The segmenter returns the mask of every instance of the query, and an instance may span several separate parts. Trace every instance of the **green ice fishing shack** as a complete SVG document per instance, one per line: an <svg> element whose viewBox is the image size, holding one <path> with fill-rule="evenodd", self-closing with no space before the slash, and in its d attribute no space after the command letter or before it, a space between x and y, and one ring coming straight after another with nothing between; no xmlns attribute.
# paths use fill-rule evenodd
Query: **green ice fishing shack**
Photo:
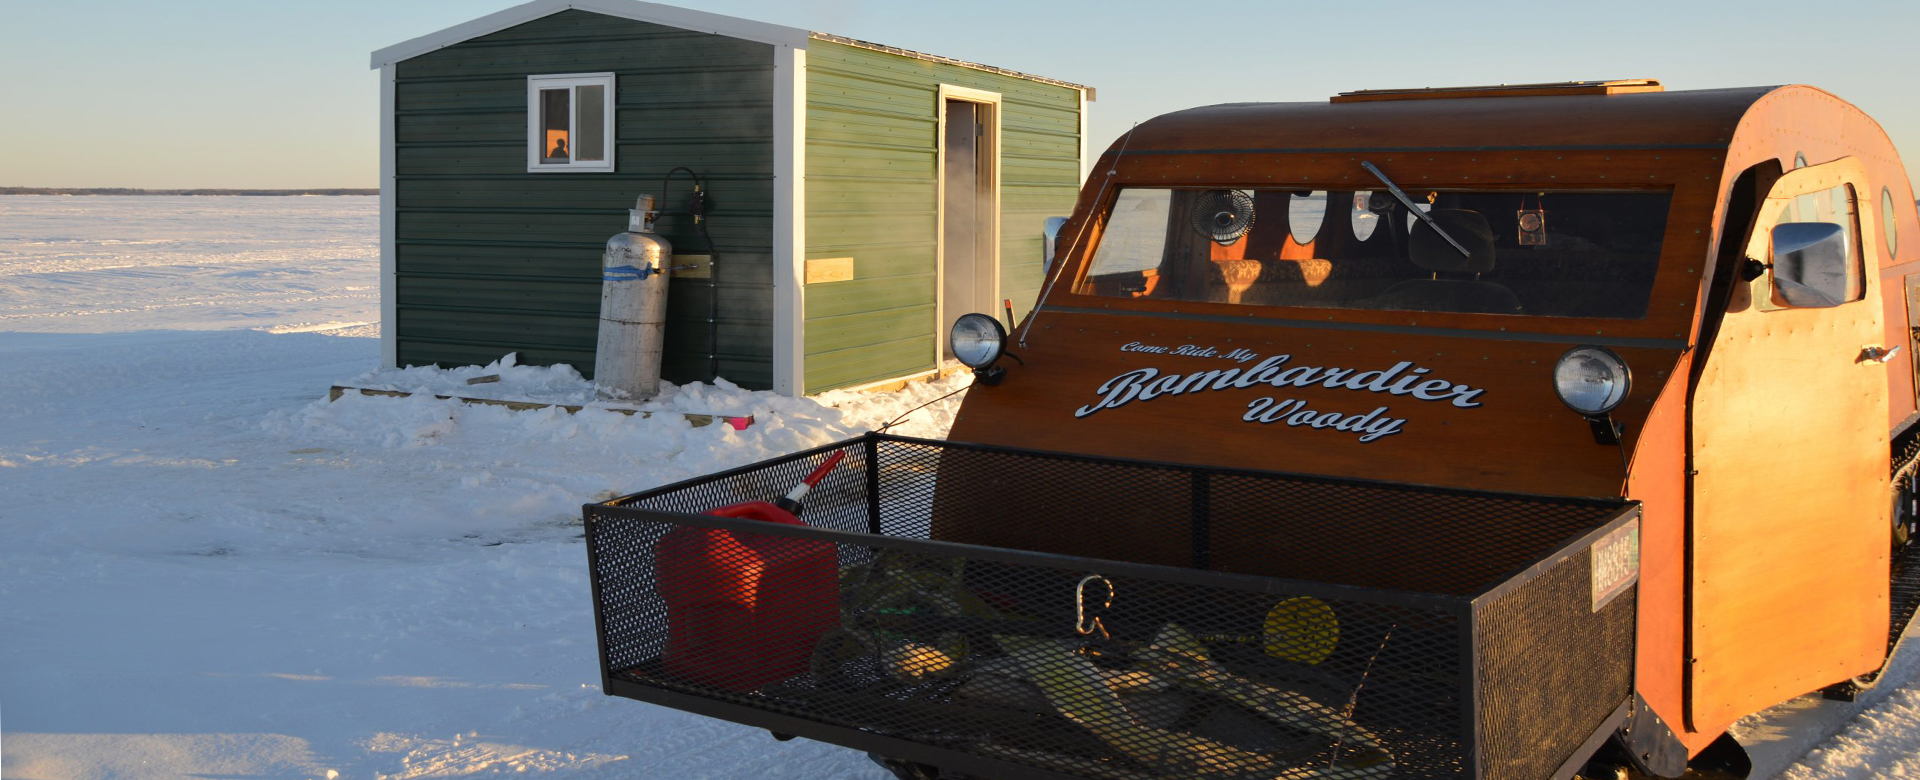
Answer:
<svg viewBox="0 0 1920 780"><path fill-rule="evenodd" d="M381 74L381 190L383 358L386 365L480 365L512 352L529 364L569 363L587 374L594 368L603 243L622 229L637 194L662 196L659 230L674 246L676 264L695 264L671 278L662 376L681 384L721 376L744 386L797 395L911 377L938 369L949 322L968 311L1000 312L1004 298L1022 315L1038 294L1049 218L1070 213L1086 166L1088 86L830 35L635 0L537 0L376 51L370 62ZM708 195L705 222L713 253L683 209L696 177Z"/></svg>

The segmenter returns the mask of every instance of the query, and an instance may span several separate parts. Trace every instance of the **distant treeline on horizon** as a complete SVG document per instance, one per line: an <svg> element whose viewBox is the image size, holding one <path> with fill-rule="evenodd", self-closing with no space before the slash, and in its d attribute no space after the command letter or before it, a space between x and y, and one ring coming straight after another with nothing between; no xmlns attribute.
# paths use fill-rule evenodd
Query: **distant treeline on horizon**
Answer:
<svg viewBox="0 0 1920 780"><path fill-rule="evenodd" d="M52 188L30 187L0 187L0 195L128 195L183 196L232 196L379 195L379 189L336 188L332 189L159 189L111 188Z"/></svg>

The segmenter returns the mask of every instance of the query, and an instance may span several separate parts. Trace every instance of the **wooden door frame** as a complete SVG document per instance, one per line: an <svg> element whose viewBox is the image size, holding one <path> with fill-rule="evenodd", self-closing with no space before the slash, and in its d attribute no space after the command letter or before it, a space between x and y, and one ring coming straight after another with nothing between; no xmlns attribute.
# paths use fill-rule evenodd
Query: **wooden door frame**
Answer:
<svg viewBox="0 0 1920 780"><path fill-rule="evenodd" d="M935 278L934 283L935 301L934 342L932 352L932 366L937 369L943 364L946 334L945 271L947 124L946 108L948 100L958 100L991 106L990 153L985 156L991 168L991 188L987 235L992 293L989 300L1001 297L1000 241L1001 227L1003 98L1000 93L941 83L938 87L936 99L937 126L935 130L936 154L936 193Z"/></svg>

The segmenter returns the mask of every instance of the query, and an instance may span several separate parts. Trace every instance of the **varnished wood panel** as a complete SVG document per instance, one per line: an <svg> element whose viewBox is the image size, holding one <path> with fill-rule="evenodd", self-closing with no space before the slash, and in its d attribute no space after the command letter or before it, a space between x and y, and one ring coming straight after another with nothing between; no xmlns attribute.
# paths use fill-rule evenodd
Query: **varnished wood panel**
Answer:
<svg viewBox="0 0 1920 780"><path fill-rule="evenodd" d="M1502 340L1497 332L1486 338L1297 328L1165 317L1043 312L1026 350L1014 348L1026 365L1011 364L1002 384L972 390L952 430L951 438L1041 449L1166 461L1558 495L1619 496L1624 478L1620 450L1595 443L1587 422L1558 401L1550 374L1555 361L1581 338L1557 342ZM1421 381L1437 379L1483 391L1467 403L1342 388L1258 385L1164 395L1076 416L1076 412L1102 401L1101 385L1127 372L1151 367L1158 376L1239 369L1241 374L1278 354L1288 356L1281 371L1311 367L1348 369L1354 374L1388 369L1405 360L1427 370ZM1326 428L1243 421L1252 404L1263 398L1301 401L1322 413L1362 414L1384 406L1380 417L1406 420L1395 432L1363 443L1359 434ZM1641 379L1615 416L1628 426L1627 445L1632 448L1653 399L1675 367L1679 349L1615 348ZM1183 348L1214 351L1210 357L1140 352L1141 347ZM1227 358L1237 349L1254 355L1241 360Z"/></svg>

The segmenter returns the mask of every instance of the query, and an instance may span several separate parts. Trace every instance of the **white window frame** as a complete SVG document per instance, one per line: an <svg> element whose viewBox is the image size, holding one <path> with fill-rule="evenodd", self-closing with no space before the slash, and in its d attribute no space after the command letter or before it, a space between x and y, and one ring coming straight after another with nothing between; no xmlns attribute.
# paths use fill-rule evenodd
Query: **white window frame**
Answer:
<svg viewBox="0 0 1920 780"><path fill-rule="evenodd" d="M596 73L552 74L527 76L527 131L526 144L528 173L561 172L611 172L615 170L615 150L617 146L615 134L615 74L610 72ZM568 87L570 112L569 139L576 137L572 124L579 116L578 86L603 86L603 138L606 145L604 160L592 161L569 160L565 163L541 163L544 140L541 136L540 92Z"/></svg>

